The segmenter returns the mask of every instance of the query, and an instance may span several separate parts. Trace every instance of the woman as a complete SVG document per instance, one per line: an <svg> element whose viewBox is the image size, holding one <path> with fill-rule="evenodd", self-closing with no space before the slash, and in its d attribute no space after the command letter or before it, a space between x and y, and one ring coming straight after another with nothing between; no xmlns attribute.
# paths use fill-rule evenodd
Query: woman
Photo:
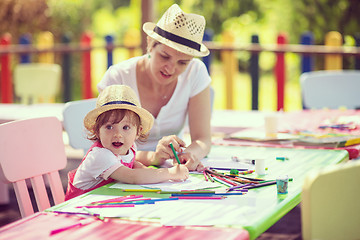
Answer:
<svg viewBox="0 0 360 240"><path fill-rule="evenodd" d="M178 5L173 4L164 14L157 24L148 22L143 25L143 30L148 36L147 41L148 45L147 54L139 57L135 57L110 67L98 85L98 90L102 91L106 86L114 84L125 84L133 88L140 99L142 107L149 111L156 118L146 143L138 142L138 150L136 159L146 165L162 165L166 159L174 158L173 150L169 147L170 142L179 153L179 160L186 165L189 170L203 170L203 165L199 161L209 153L211 144L210 123L210 87L211 79L204 64L194 57L208 56L209 51L202 42L205 26L205 17L195 14L188 14L183 12ZM181 138L184 126L187 121L187 116L191 139L191 144L187 146Z"/></svg>

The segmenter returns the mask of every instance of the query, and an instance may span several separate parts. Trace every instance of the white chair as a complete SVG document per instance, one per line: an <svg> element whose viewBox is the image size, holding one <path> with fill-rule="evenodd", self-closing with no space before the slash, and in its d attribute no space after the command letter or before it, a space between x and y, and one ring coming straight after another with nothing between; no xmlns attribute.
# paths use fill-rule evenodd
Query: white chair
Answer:
<svg viewBox="0 0 360 240"><path fill-rule="evenodd" d="M319 171L313 172L307 176L304 182L302 193L301 211L302 219L302 231L303 239L322 239L327 240L348 239L346 240L360 239L360 206L359 202L360 196L360 160L355 160L348 162L330 166Z"/></svg>
<svg viewBox="0 0 360 240"><path fill-rule="evenodd" d="M95 108L96 102L96 98L91 98L93 99L89 99L67 102L65 105L63 111L63 122L64 128L68 135L69 139L69 143L72 148L77 149L83 149L85 154L92 144L92 141L88 140L87 137L83 122L84 117L87 113Z"/></svg>
<svg viewBox="0 0 360 240"><path fill-rule="evenodd" d="M305 108L314 109L324 108L335 109L341 107L345 107L348 109L356 109L360 107L360 95L358 92L360 88L360 71L352 70L343 70L341 71L316 71L304 73L300 76L303 104Z"/></svg>
<svg viewBox="0 0 360 240"><path fill-rule="evenodd" d="M56 95L60 92L61 84L61 72L62 74L61 66L57 64L39 63L30 63L26 64L19 64L15 66L14 73L14 89L16 97L20 97L21 103L27 104L31 103L48 102L54 102Z"/></svg>
<svg viewBox="0 0 360 240"><path fill-rule="evenodd" d="M67 161L62 132L63 132L61 122L55 117L43 117L9 122L0 125L0 179L5 182L13 184L20 211L22 217L28 216L34 213L34 209L31 201L26 180L30 180L37 205L37 210L42 211L50 207L50 200L45 187L43 176L46 177L50 187L54 204L58 204L64 201L65 197L64 190L59 174L59 170L64 169L66 165Z"/></svg>

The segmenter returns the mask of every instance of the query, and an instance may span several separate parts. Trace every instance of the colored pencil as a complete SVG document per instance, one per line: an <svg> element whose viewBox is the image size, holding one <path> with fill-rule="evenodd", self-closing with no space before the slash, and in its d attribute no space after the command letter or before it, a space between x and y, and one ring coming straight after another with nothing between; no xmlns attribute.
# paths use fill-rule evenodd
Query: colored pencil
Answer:
<svg viewBox="0 0 360 240"><path fill-rule="evenodd" d="M229 171L232 169L235 169L239 171L246 171L249 169L243 169L229 168L224 168L214 167L210 167L210 169L220 170L224 170Z"/></svg>
<svg viewBox="0 0 360 240"><path fill-rule="evenodd" d="M228 190L227 188L227 191L231 191L235 189L242 188L251 184L252 183L248 183L248 184L239 185L232 187L231 186Z"/></svg>
<svg viewBox="0 0 360 240"><path fill-rule="evenodd" d="M169 144L177 161L180 166L181 163L175 150L172 143Z"/></svg>
<svg viewBox="0 0 360 240"><path fill-rule="evenodd" d="M244 189L250 189L257 188L270 185L276 184L276 181L269 181L271 182L261 183L255 184L253 185L245 186Z"/></svg>
<svg viewBox="0 0 360 240"><path fill-rule="evenodd" d="M210 173L205 171L206 175L207 175L211 182L214 182L213 178L211 177Z"/></svg>
<svg viewBox="0 0 360 240"><path fill-rule="evenodd" d="M184 199L191 200L217 200L225 198L221 196L178 196L175 198L178 198L180 200Z"/></svg>
<svg viewBox="0 0 360 240"><path fill-rule="evenodd" d="M234 186L221 180L216 177L218 176L214 176L213 179L218 182L228 187Z"/></svg>
<svg viewBox="0 0 360 240"><path fill-rule="evenodd" d="M217 176L215 177L223 181L232 185L232 186L236 186L239 185L235 183L222 177Z"/></svg>
<svg viewBox="0 0 360 240"><path fill-rule="evenodd" d="M161 189L122 189L123 192L157 192L161 191Z"/></svg>
<svg viewBox="0 0 360 240"><path fill-rule="evenodd" d="M109 199L99 201L91 202L91 204L99 204L103 203L116 202L120 202L124 200L130 199L134 199L143 197L143 195L130 195L126 196L120 197Z"/></svg>
<svg viewBox="0 0 360 240"><path fill-rule="evenodd" d="M53 230L50 232L50 236L52 236L53 235L67 230L70 229L80 226L83 226L88 224L94 221L94 219L89 218L87 219L83 219L78 222L74 224L73 224L63 227Z"/></svg>
<svg viewBox="0 0 360 240"><path fill-rule="evenodd" d="M132 203L133 204L112 204L96 205L80 206L79 206L75 208L79 208L81 207L82 209L86 208L84 209L91 208L106 208L123 207L133 207L136 205Z"/></svg>
<svg viewBox="0 0 360 240"><path fill-rule="evenodd" d="M208 178L205 170L204 169L203 174L206 182L207 180L208 182Z"/></svg>
<svg viewBox="0 0 360 240"><path fill-rule="evenodd" d="M183 190L179 191L160 191L161 194L175 194L180 193L178 194L185 193L190 194L205 193L215 193L215 191L207 190Z"/></svg>
<svg viewBox="0 0 360 240"><path fill-rule="evenodd" d="M242 195L246 193L247 191L248 190L243 190L246 192L234 192L228 193L230 192L222 193L217 193L209 194L203 193L195 194L191 194L190 196L219 196L236 195ZM175 197L188 196L189 196L188 194L172 194L171 196Z"/></svg>

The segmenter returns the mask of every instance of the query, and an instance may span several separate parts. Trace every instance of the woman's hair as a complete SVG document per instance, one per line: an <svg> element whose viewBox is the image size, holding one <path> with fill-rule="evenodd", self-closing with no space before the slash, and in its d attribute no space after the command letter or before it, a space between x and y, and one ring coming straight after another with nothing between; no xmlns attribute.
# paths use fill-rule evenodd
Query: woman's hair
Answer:
<svg viewBox="0 0 360 240"><path fill-rule="evenodd" d="M114 116L113 124L119 123L127 115L130 120L131 124L135 125L137 128L137 133L142 132L140 131L141 125L140 117L134 112L130 110L126 109L115 109L104 112L97 117L96 122L94 125L93 129L89 130L88 133L88 139L95 141L100 139L98 138L100 129L104 124L108 122L111 116ZM139 141L144 141L148 138L148 134L143 134L141 133L139 137Z"/></svg>
<svg viewBox="0 0 360 240"><path fill-rule="evenodd" d="M151 51L156 45L161 44L160 42L148 36L147 39L147 53L150 53Z"/></svg>

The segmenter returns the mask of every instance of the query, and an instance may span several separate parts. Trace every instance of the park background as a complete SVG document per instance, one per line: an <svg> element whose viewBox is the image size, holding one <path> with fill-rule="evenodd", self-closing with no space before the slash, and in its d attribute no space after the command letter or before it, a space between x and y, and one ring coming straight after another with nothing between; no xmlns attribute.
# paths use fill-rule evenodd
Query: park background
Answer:
<svg viewBox="0 0 360 240"><path fill-rule="evenodd" d="M355 46L360 24L360 5L357 0L271 0L184 0L180 1L164 0L148 0L148 4L152 4L154 23L158 20L168 7L177 2L185 12L191 12L203 15L207 21L207 27L213 34L213 42L223 42L226 34L231 33L235 44L239 46L246 46L251 44L251 39L254 34L258 35L261 45L276 44L278 34L286 36L288 44L299 44L301 35L306 32L312 32L314 45L323 45L326 34L331 31L337 31L343 36L343 46ZM25 34L31 37L31 42L35 43L40 33L48 30L53 34L55 44L60 43L64 35L69 36L72 43L79 43L83 33L89 33L92 37L92 46L105 46L105 37L109 35L114 36L114 43L135 46L140 45L141 37L141 5L144 0L40 0L0 0L0 34L10 33L12 37L12 44L18 44L18 39ZM260 52L259 57L259 110L265 110L276 111L277 96L274 72L276 57L273 52ZM249 61L251 54L247 51L236 51L236 70L233 74L234 85L232 90L234 94L233 109L242 110L251 110L251 81L249 73ZM300 84L299 79L301 72L301 55L293 53L285 53L286 75L284 110L289 111L302 109ZM212 81L212 85L215 90L214 109L226 109L225 69L219 52L213 52L210 70ZM107 56L105 47L92 50L91 66L93 95L97 96L96 84L100 81L107 68ZM81 99L81 87L80 54L73 54L71 73L71 100ZM122 48L114 49L113 62L117 63L129 57L128 49ZM315 55L313 70L324 70L324 55ZM354 69L354 63L351 57L345 56L342 61L344 69ZM32 54L31 61L36 63L38 58L37 54ZM60 55L55 53L55 62L60 62ZM12 61L12 65L18 64L18 58L14 57ZM135 55L142 55L141 49L137 49ZM61 102L60 95L57 100Z"/></svg>

